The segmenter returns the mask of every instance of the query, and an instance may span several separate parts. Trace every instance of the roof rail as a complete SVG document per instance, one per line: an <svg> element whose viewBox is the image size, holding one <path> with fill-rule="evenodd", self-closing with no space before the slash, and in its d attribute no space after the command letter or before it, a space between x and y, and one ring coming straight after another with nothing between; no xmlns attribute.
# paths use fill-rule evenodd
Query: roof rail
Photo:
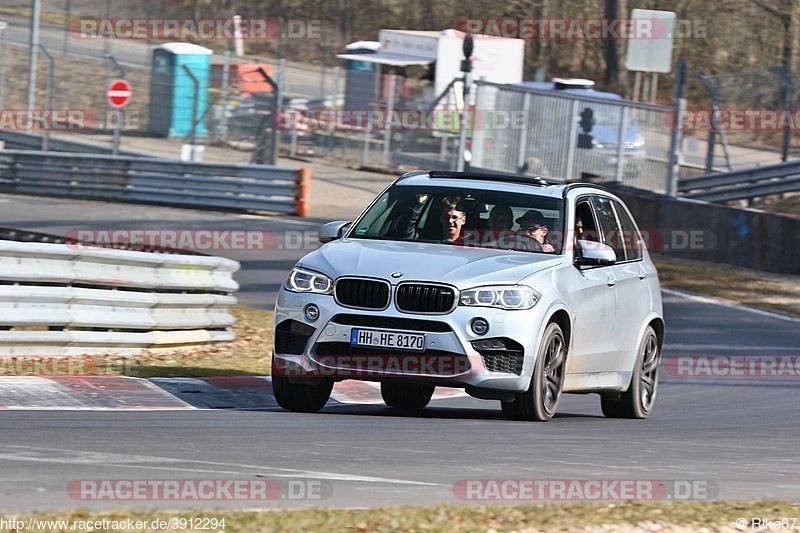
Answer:
<svg viewBox="0 0 800 533"><path fill-rule="evenodd" d="M545 179L539 176L531 176L504 174L497 174L489 172L465 172L447 171L433 170L428 172L429 177L435 179L447 179L451 178L458 179L475 179L507 182L520 183L545 187L551 185Z"/></svg>

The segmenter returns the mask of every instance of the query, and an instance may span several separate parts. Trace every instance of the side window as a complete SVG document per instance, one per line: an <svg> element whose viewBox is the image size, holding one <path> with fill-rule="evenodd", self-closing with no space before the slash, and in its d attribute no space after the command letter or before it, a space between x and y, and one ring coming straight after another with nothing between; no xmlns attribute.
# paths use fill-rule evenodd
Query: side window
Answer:
<svg viewBox="0 0 800 533"><path fill-rule="evenodd" d="M642 259L643 253L642 251L643 241L632 219L623 205L619 202L613 201L614 208L618 217L622 231L622 238L626 251L626 257L628 261L637 260Z"/></svg>
<svg viewBox="0 0 800 533"><path fill-rule="evenodd" d="M625 251L621 233L615 213L610 199L603 197L596 196L591 198L593 203L600 227L600 232L603 237L603 242L615 251L618 263L626 260Z"/></svg>
<svg viewBox="0 0 800 533"><path fill-rule="evenodd" d="M575 226L575 236L577 239L596 242L600 242L599 234L596 227L594 217L592 213L591 207L588 201L581 201L576 205Z"/></svg>

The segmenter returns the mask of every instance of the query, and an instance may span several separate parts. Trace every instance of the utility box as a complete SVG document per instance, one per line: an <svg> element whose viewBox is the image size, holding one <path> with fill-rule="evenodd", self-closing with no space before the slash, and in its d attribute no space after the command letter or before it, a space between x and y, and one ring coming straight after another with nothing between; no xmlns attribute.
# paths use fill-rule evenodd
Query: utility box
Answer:
<svg viewBox="0 0 800 533"><path fill-rule="evenodd" d="M167 137L186 137L191 134L193 121L195 124L195 137L207 137L207 127L205 115L210 82L212 49L189 43L167 43L154 48L152 56L148 132ZM197 80L197 89L191 76L186 72L186 67Z"/></svg>

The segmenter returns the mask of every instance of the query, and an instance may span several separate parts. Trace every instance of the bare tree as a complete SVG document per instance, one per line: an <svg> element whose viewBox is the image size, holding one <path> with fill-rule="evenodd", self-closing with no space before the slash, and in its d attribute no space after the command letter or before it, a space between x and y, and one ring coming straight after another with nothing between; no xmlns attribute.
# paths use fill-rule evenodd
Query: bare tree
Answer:
<svg viewBox="0 0 800 533"><path fill-rule="evenodd" d="M800 2L797 0L776 0L771 3L766 0L748 0L779 20L783 28L782 65L787 71L792 72L797 61L798 49L800 45L798 41L798 33L800 30Z"/></svg>

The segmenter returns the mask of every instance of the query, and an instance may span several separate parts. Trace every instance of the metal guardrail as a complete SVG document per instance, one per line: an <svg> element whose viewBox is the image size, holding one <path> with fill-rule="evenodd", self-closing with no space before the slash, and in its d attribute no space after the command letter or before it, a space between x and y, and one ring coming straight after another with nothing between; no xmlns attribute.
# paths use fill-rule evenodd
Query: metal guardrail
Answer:
<svg viewBox="0 0 800 533"><path fill-rule="evenodd" d="M137 157L128 157L94 154L74 154L34 151L7 151L0 151L0 191L10 193L67 197L178 206L250 211L270 211L307 216L309 207L311 170L307 168L298 169L263 165L199 163Z"/></svg>
<svg viewBox="0 0 800 533"><path fill-rule="evenodd" d="M0 129L0 141L2 141L6 150L44 150L44 135L18 131L9 131ZM108 154L112 154L112 149L106 146L86 141L81 141L67 140L50 137L47 143L50 151L74 153ZM120 155L136 157L149 157L145 154L131 151L119 151Z"/></svg>
<svg viewBox="0 0 800 533"><path fill-rule="evenodd" d="M789 192L800 191L800 160L773 165L750 168L733 172L705 174L700 176L681 178L679 185L679 193L684 197L714 202L745 199Z"/></svg>
<svg viewBox="0 0 800 533"><path fill-rule="evenodd" d="M0 242L0 356L23 355L73 355L107 353L133 355L145 349L232 341L236 336L228 329L235 321L229 310L237 302L233 294L239 287L231 275L240 268L239 262L212 256L132 251L94 247L90 245L31 241L42 240L41 235L19 232L25 242L6 240L14 231L4 230Z"/></svg>

